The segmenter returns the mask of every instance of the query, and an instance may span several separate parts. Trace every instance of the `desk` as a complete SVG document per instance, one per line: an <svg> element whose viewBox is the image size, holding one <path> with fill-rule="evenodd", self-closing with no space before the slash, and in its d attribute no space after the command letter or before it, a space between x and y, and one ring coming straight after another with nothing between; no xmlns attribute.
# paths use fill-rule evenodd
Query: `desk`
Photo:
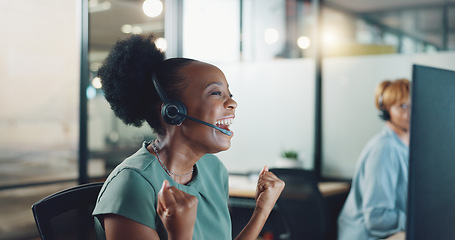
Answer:
<svg viewBox="0 0 455 240"><path fill-rule="evenodd" d="M405 234L405 232L399 232L395 234L391 236L390 236L384 240L404 240L406 239Z"/></svg>
<svg viewBox="0 0 455 240"><path fill-rule="evenodd" d="M235 175L229 175L229 205L231 209L231 215L233 222L232 228L234 237L240 232L250 218L256 203L254 199L256 192L257 176L252 177ZM336 223L339 213L350 189L350 184L342 182L322 182L317 185L327 204L328 220L328 239L336 239L337 224ZM286 233L287 229L283 225L283 217L276 211L272 211L271 215L264 227L265 231L275 232L277 234L282 233Z"/></svg>
<svg viewBox="0 0 455 240"><path fill-rule="evenodd" d="M257 179L251 179L245 176L238 176L234 175L229 177L229 196L234 197L253 198L255 197L256 189ZM318 186L321 193L324 197L327 197L338 194L348 192L351 186L347 183L341 182L322 182L318 184Z"/></svg>

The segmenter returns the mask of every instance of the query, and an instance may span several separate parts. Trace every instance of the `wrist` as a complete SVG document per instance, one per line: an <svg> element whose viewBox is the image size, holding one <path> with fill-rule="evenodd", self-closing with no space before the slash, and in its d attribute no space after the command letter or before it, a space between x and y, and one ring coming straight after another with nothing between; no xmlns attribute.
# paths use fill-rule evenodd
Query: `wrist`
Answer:
<svg viewBox="0 0 455 240"><path fill-rule="evenodd" d="M255 211L259 213L263 214L263 213L268 215L272 211L275 206L276 205L270 205L272 206L265 205L264 207L264 204L256 204L254 211Z"/></svg>
<svg viewBox="0 0 455 240"><path fill-rule="evenodd" d="M272 210L272 209L265 208L257 206L256 206L253 212L252 217L254 217L260 219L267 219L270 214Z"/></svg>
<svg viewBox="0 0 455 240"><path fill-rule="evenodd" d="M189 233L183 234L168 234L168 240L192 240L192 234L193 236L192 231L190 235Z"/></svg>
<svg viewBox="0 0 455 240"><path fill-rule="evenodd" d="M173 232L167 231L168 238L166 239L171 240L192 240L193 238L193 228L189 229L182 229L171 231Z"/></svg>

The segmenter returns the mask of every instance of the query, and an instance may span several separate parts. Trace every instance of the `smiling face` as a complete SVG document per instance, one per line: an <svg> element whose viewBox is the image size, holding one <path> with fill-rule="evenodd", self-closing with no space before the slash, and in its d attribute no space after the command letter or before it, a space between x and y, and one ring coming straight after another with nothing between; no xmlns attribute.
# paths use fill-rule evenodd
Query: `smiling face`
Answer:
<svg viewBox="0 0 455 240"><path fill-rule="evenodd" d="M201 62L194 62L182 68L181 72L185 79L184 81L186 86L183 92L181 100L186 106L188 111L187 115L215 125L226 130L230 130L229 127L235 117L235 111L237 104L233 99L228 87L227 81L221 70L212 65ZM213 128L207 126L187 119L182 123L182 133L188 140L198 144L198 147L205 148L201 150L208 153L214 153L226 150L230 147L230 139L233 138Z"/></svg>

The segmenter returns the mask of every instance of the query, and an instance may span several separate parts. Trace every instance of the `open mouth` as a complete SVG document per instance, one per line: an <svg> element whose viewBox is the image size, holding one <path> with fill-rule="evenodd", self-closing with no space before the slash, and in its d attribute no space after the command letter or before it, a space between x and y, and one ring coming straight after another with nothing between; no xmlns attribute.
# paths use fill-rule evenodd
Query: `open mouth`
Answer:
<svg viewBox="0 0 455 240"><path fill-rule="evenodd" d="M215 125L220 128L227 130L230 130L229 127L233 122L233 118L224 118L226 119L222 119L215 122Z"/></svg>

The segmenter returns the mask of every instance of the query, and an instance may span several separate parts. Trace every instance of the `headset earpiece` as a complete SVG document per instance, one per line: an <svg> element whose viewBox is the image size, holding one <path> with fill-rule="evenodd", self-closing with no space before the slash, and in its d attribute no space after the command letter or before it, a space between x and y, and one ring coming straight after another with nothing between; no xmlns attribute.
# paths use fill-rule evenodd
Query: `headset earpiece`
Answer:
<svg viewBox="0 0 455 240"><path fill-rule="evenodd" d="M390 120L390 114L387 110L383 105L383 94L381 94L378 99L378 104L380 108L379 114L378 115L380 119L386 121Z"/></svg>
<svg viewBox="0 0 455 240"><path fill-rule="evenodd" d="M161 114L164 121L169 124L174 125L178 125L182 123L184 121L187 114L187 109L185 105L180 101L176 100L169 100L166 95L165 93L159 84L155 73L153 73L152 76L152 80L156 90L160 98L163 102L164 103L161 109Z"/></svg>
<svg viewBox="0 0 455 240"><path fill-rule="evenodd" d="M384 120L385 121L391 120L390 119L390 115L388 111L384 109L382 109L381 111L380 109L379 115L380 119Z"/></svg>
<svg viewBox="0 0 455 240"><path fill-rule="evenodd" d="M161 109L161 114L165 122L172 125L178 125L182 123L185 119L185 117L187 114L187 109L185 105L182 102L174 100L166 103L165 102Z"/></svg>

